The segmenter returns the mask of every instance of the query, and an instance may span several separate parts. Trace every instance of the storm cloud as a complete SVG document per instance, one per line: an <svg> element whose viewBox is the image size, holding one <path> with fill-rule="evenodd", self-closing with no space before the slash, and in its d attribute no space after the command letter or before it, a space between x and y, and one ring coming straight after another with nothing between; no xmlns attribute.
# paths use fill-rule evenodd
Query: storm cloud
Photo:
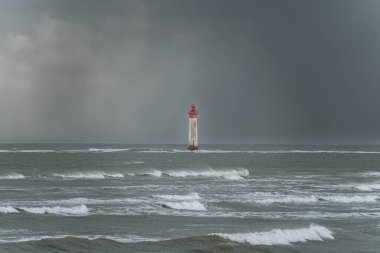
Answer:
<svg viewBox="0 0 380 253"><path fill-rule="evenodd" d="M178 0L147 1L3 0L0 4L0 141L95 141L138 143L185 143L187 135L187 109L192 102L199 106L200 143L377 143L380 137L380 2L367 0L359 1L340 0L330 1L287 0L247 1Z"/></svg>

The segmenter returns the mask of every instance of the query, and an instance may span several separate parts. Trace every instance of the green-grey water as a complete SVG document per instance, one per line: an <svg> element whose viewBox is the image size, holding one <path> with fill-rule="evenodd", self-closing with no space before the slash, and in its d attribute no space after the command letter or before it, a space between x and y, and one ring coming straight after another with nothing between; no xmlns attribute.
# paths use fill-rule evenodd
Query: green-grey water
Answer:
<svg viewBox="0 0 380 253"><path fill-rule="evenodd" d="M305 146L277 145L203 145L199 151L189 153L184 145L116 145L94 144L1 144L0 149L0 252L237 252L380 252L380 146Z"/></svg>

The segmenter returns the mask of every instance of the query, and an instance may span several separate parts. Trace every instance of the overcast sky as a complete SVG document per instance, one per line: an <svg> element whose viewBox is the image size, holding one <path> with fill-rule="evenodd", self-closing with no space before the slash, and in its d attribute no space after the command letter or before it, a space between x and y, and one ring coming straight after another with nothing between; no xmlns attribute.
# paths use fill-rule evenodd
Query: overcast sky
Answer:
<svg viewBox="0 0 380 253"><path fill-rule="evenodd" d="M200 143L380 143L380 1L356 0L260 0L234 1L210 0L108 1L82 0L0 0L0 141L96 141L138 143L185 143L187 136L187 109L191 103L196 103L199 109L199 129Z"/></svg>

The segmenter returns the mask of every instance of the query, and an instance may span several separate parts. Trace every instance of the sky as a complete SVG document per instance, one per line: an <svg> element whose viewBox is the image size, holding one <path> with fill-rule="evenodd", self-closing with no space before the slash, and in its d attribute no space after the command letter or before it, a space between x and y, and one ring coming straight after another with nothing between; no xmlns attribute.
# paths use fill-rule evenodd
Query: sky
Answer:
<svg viewBox="0 0 380 253"><path fill-rule="evenodd" d="M151 143L186 143L188 122L187 109L192 102L199 108L198 128L200 143L268 143L338 144L345 143L380 144L380 2L373 0L233 0L162 0L158 1L130 0L0 0L0 142L41 141Z"/></svg>

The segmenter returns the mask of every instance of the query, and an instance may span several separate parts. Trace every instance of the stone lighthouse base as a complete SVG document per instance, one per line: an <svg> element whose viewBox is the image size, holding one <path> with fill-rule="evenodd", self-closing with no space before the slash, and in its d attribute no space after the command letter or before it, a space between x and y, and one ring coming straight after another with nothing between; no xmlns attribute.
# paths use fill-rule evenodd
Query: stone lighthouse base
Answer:
<svg viewBox="0 0 380 253"><path fill-rule="evenodd" d="M189 145L188 148L188 150L192 151L197 150L198 150L198 147L197 146Z"/></svg>

